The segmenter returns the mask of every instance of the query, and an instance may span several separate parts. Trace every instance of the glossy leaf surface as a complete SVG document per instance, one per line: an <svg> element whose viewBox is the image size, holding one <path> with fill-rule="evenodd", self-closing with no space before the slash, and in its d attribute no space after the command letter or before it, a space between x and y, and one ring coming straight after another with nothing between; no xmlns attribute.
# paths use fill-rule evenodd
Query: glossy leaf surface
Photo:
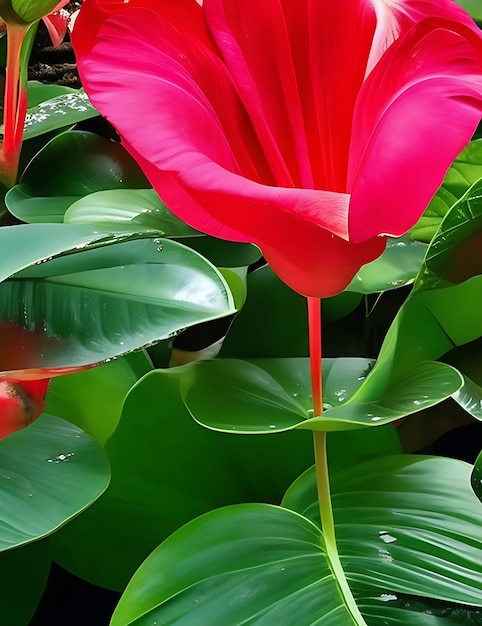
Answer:
<svg viewBox="0 0 482 626"><path fill-rule="evenodd" d="M482 606L482 577L479 555L482 544L480 529L481 505L470 488L470 465L457 460L444 458L401 455L382 457L369 461L356 467L356 471L348 467L332 476L332 497L338 546L341 558L350 580L354 584L385 592L397 592L436 598L449 601ZM282 504L319 523L318 505L314 472L310 469L289 488Z"/></svg>
<svg viewBox="0 0 482 626"><path fill-rule="evenodd" d="M408 235L397 239L389 239L384 253L376 260L363 266L356 275L346 290L364 294L369 294L397 288L407 285L413 282L419 271L423 261L427 246L419 242L412 241Z"/></svg>
<svg viewBox="0 0 482 626"><path fill-rule="evenodd" d="M50 384L45 407L45 411L63 418L81 428L102 446L115 430L119 422L125 397L135 383L145 374L152 369L152 365L145 352L139 351L124 356L113 361L82 372L54 378Z"/></svg>
<svg viewBox="0 0 482 626"><path fill-rule="evenodd" d="M476 461L472 473L471 478L471 482L474 492L482 502L482 451L478 457Z"/></svg>
<svg viewBox="0 0 482 626"><path fill-rule="evenodd" d="M28 360L20 349L4 350L0 366L4 371L41 368L63 368L97 363L142 347L167 337L188 326L226 315L234 311L232 298L223 278L207 261L186 247L174 242L150 237L148 233L110 233L85 226L36 224L0 229L0 242L3 236L6 260L2 268L3 277L16 275L0 284L0 319L5 321L0 328L5 342L13 323L27 332L17 339L28 343Z"/></svg>
<svg viewBox="0 0 482 626"><path fill-rule="evenodd" d="M433 238L445 216L451 208L469 189L475 183L482 178L482 140L478 139L469 143L454 162L448 171L442 184L419 221L410 231L412 237L420 241L428 242ZM473 0L463 0L468 4ZM482 13L478 18L482 20Z"/></svg>
<svg viewBox="0 0 482 626"><path fill-rule="evenodd" d="M204 623L239 625L244 624L298 626L353 624L327 564L321 531L310 525L310 517L317 524L316 486L311 469L291 487L284 501L285 505L303 513L299 517L286 509L254 504L221 509L197 519L178 531L157 548L133 577L113 616L112 626L174 623L187 626ZM333 501L339 548L346 572L370 624L396 623L441 625L445 622L417 618L417 612L393 604L396 594L405 592L461 603L482 604L479 559L481 544L479 521L481 506L467 486L468 465L457 461L424 457L393 456L380 458L336 474L333 481ZM457 488L457 505L446 488L448 480L453 480ZM368 618L375 604L378 613L376 621Z"/></svg>
<svg viewBox="0 0 482 626"><path fill-rule="evenodd" d="M185 403L195 420L205 426L214 430L247 434L278 432L295 428L330 431L357 429L390 422L437 404L457 391L463 385L463 379L456 370L445 364L428 362L419 364L403 377L391 381L378 399L373 402L350 402L350 398L360 386L372 364L365 359L324 359L324 411L322 417L313 417L308 360L297 359L277 361L263 360L253 363L228 359L200 362L193 366L191 377L183 389Z"/></svg>
<svg viewBox="0 0 482 626"><path fill-rule="evenodd" d="M154 622L192 626L208 623L213 626L238 625L252 623L262 626L278 623L288 626L308 626L320 621L325 626L353 626L354 622L340 596L335 580L330 572L321 531L309 520L291 511L266 505L251 504L217 510L192 522L165 541L145 562L131 581L117 607L110 626L130 624L145 626Z"/></svg>
<svg viewBox="0 0 482 626"><path fill-rule="evenodd" d="M482 267L480 252L480 236L482 224L482 181L472 186L463 199L456 204L447 215L428 249L423 267L414 285L414 290L398 313L387 334L374 370L354 397L355 401L372 401L376 399L389 380L407 374L420 361L437 359L454 348L473 341L482 336L482 318L479 313L482 306Z"/></svg>
<svg viewBox="0 0 482 626"><path fill-rule="evenodd" d="M83 90L70 91L41 101L28 109L25 121L23 139L27 140L49 132L73 125L79 122L98 116L98 113L91 104L87 96Z"/></svg>
<svg viewBox="0 0 482 626"><path fill-rule="evenodd" d="M311 433L294 431L270 437L235 437L203 429L194 422L182 402L181 389L190 378L192 365L171 369L153 371L139 381L127 396L119 425L105 445L112 465L112 481L106 493L86 511L54 535L54 552L56 560L65 568L95 584L122 591L135 570L149 553L165 538L191 519L218 506L247 501L279 503L287 487L313 460L313 446ZM382 454L397 454L400 450L395 428L385 427L345 433L329 433L328 442L332 469Z"/></svg>
<svg viewBox="0 0 482 626"><path fill-rule="evenodd" d="M109 190L92 193L75 202L66 212L64 219L65 223L106 225L110 228L114 224L132 227L141 227L157 230L162 237L177 237L199 235L199 232L191 228L170 212L153 189L124 189L120 190Z"/></svg>
<svg viewBox="0 0 482 626"><path fill-rule="evenodd" d="M5 198L6 205L11 213L24 222L62 222L65 211L73 202L86 195L96 191L115 189L150 188L149 184L136 163L127 153L121 145L87 131L67 131L53 138L35 157L30 163L22 176L21 183L12 188Z"/></svg>
<svg viewBox="0 0 482 626"><path fill-rule="evenodd" d="M110 476L109 465L106 454L95 442L78 428L58 418L45 414L28 427L15 433L0 442L0 489L2 502L9 504L0 510L0 550L5 550L26 544L52 533L92 503L107 487Z"/></svg>
<svg viewBox="0 0 482 626"><path fill-rule="evenodd" d="M153 371L140 380L127 396L119 425L105 445L112 468L112 481L106 493L90 508L54 536L54 558L68 570L98 585L122 591L135 570L160 541L196 516L223 505L252 500L279 502L285 490L295 477L313 462L312 440L309 433L288 433L266 438L235 437L206 430L195 423L185 408L181 398L180 388L190 376L191 366ZM394 445L391 436L386 433L372 445L367 444L367 449Z"/></svg>

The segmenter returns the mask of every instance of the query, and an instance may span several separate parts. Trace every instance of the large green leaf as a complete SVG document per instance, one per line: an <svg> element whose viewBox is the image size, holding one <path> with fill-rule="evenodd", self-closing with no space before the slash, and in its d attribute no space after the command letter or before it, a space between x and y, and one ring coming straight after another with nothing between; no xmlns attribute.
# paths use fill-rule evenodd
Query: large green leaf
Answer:
<svg viewBox="0 0 482 626"><path fill-rule="evenodd" d="M313 418L308 359L260 360L252 363L227 359L200 362L194 365L183 387L184 400L194 419L204 426L218 431L251 434L279 432L296 428L329 431L357 429L388 423L439 403L457 391L463 384L463 377L453 368L443 363L427 362L418 364L407 374L390 382L375 402L350 402L350 398L360 386L372 364L364 359L324 359L324 411L322 416ZM223 380L223 385L219 387L219 380Z"/></svg>
<svg viewBox="0 0 482 626"><path fill-rule="evenodd" d="M0 511L0 550L5 550L26 544L52 533L88 506L106 489L110 477L109 464L105 452L89 437L78 428L58 418L45 414L29 426L0 441L0 493L4 505Z"/></svg>
<svg viewBox="0 0 482 626"><path fill-rule="evenodd" d="M364 294L380 292L401 287L412 283L420 270L427 248L425 244L411 240L408 235L397 239L389 239L384 253L376 260L363 266L353 279L346 290Z"/></svg>
<svg viewBox="0 0 482 626"><path fill-rule="evenodd" d="M22 177L21 183L12 188L5 197L6 206L14 216L25 222L62 222L65 211L74 202L84 196L96 191L111 189L150 188L149 184L139 167L121 145L89 132L72 130L64 132L53 139L31 160Z"/></svg>
<svg viewBox="0 0 482 626"><path fill-rule="evenodd" d="M403 455L377 458L335 474L332 479L332 498L339 551L351 583L377 591L412 594L465 604L482 606L482 571L480 567L480 551L482 547L482 536L480 530L481 505L470 488L470 465L453 459ZM320 523L314 471L311 469L296 481L284 497L283 504Z"/></svg>
<svg viewBox="0 0 482 626"><path fill-rule="evenodd" d="M303 514L264 505L245 505L217 510L191 522L162 543L141 566L129 584L112 618L111 626L159 624L233 626L244 624L298 626L355 624L328 564L322 533L319 529L318 508L313 471L301 477L288 492L283 504ZM379 458L336 474L333 481L333 502L339 548L345 569L370 625L392 623L440 626L457 622L426 618L407 602L402 606L393 602L401 592L463 604L482 606L480 558L481 547L480 520L481 506L468 486L469 466L458 461L424 457L395 456ZM454 492L447 490L447 484L455 485Z"/></svg>
<svg viewBox="0 0 482 626"><path fill-rule="evenodd" d="M141 227L157 230L162 237L177 237L199 235L199 232L189 227L172 213L161 200L154 189L117 189L95 192L90 194L73 203L66 212L64 218L65 223L76 224L95 224L110 227L114 224L132 227Z"/></svg>
<svg viewBox="0 0 482 626"><path fill-rule="evenodd" d="M217 626L251 624L270 626L277 623L286 626L307 626L319 623L325 626L351 626L355 623L341 597L327 560L322 533L315 524L291 511L266 505L252 504L220 509L193 521L168 539L147 559L129 584L113 615L111 626L159 624L177 624L181 626Z"/></svg>
<svg viewBox="0 0 482 626"><path fill-rule="evenodd" d="M469 189L475 182L482 178L482 139L477 139L468 144L449 169L442 184L419 221L411 230L411 234L416 240L428 242L433 238L445 216L451 208ZM472 3L480 7L479 0L461 0L468 4ZM482 13L479 12L479 19L482 19Z"/></svg>
<svg viewBox="0 0 482 626"><path fill-rule="evenodd" d="M197 251L218 267L236 267L247 266L259 259L261 255L259 249L252 245L225 241L207 236L191 228L174 215L165 205L154 189L122 189L96 192L88 195L73 203L65 213L64 222L74 224L93 224L115 228L123 225L131 229L138 228L147 228L156 229L160 236L174 238Z"/></svg>
<svg viewBox="0 0 482 626"><path fill-rule="evenodd" d="M215 268L193 251L175 242L152 237L147 233L109 233L84 226L35 224L0 229L0 242L5 257L0 278L13 277L0 284L0 334L3 345L0 366L4 371L25 369L78 367L106 360L171 336L183 328L232 313L234 309L232 297L223 278ZM12 325L23 330L12 337Z"/></svg>
<svg viewBox="0 0 482 626"><path fill-rule="evenodd" d="M145 352L140 351L126 355L115 360L78 373L54 378L50 384L45 407L45 411L63 418L80 427L98 443L103 445L115 430L120 419L124 399L131 388L142 376L152 369L152 364Z"/></svg>
<svg viewBox="0 0 482 626"><path fill-rule="evenodd" d="M482 222L482 181L478 181L448 213L427 251L425 262L415 283L413 292L401 308L387 334L375 366L371 374L352 398L353 402L376 400L389 381L409 373L420 361L438 359L456 347L473 341L482 336L482 317L479 312L482 306L482 266L480 252L480 242ZM455 398L468 405L466 393Z"/></svg>
<svg viewBox="0 0 482 626"><path fill-rule="evenodd" d="M90 508L55 535L54 554L62 566L92 583L114 589L121 590L145 557L166 537L194 517L221 505L252 500L279 503L287 486L313 461L313 447L311 435L305 432L292 432L270 437L236 437L208 431L198 426L191 418L182 402L181 390L192 369L191 365L174 369L153 371L142 379L127 396L119 425L106 444L112 467L112 482L105 494ZM395 429L387 426L358 432L330 433L328 440L331 467L367 459L379 454L396 453L400 451ZM282 362L278 362L278 369L282 371Z"/></svg>
<svg viewBox="0 0 482 626"><path fill-rule="evenodd" d="M54 556L62 566L100 586L121 590L142 561L160 542L180 526L197 516L219 506L250 500L279 502L287 487L297 475L312 463L313 455L311 438L308 433L288 433L266 438L235 437L206 430L192 420L181 399L180 389L193 367L189 365L173 369L153 371L140 380L127 395L119 425L105 445L112 468L112 481L107 491L92 507L55 535ZM380 447L393 446L392 438L386 434L376 441ZM366 447L373 450L373 444Z"/></svg>
<svg viewBox="0 0 482 626"><path fill-rule="evenodd" d="M20 547L4 551L0 555L0 623L10 626L28 626L41 598L47 583L51 562L51 549L49 539L40 540Z"/></svg>
<svg viewBox="0 0 482 626"><path fill-rule="evenodd" d="M80 122L98 115L97 111L91 104L86 93L82 90L70 90L66 93L62 93L41 101L28 109L26 116L23 137L24 141Z"/></svg>

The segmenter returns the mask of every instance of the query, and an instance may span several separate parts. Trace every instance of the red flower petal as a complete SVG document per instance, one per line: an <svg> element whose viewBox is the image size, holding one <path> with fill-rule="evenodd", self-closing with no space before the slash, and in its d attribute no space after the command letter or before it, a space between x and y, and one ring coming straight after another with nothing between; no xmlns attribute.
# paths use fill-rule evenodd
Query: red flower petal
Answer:
<svg viewBox="0 0 482 626"><path fill-rule="evenodd" d="M348 188L352 195L349 214L350 240L360 242L382 233L398 236L405 232L417 221L440 184L449 166L470 138L482 116L482 40L464 26L442 20L426 20L398 40L389 48L362 87L355 112L350 159Z"/></svg>

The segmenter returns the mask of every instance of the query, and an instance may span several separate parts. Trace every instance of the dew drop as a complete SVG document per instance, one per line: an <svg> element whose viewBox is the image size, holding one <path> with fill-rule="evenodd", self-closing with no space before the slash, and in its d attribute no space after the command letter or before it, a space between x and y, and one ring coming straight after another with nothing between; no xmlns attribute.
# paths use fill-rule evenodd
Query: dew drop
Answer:
<svg viewBox="0 0 482 626"><path fill-rule="evenodd" d="M397 541L397 538L391 535L386 531L379 531L379 537L383 542L388 544Z"/></svg>
<svg viewBox="0 0 482 626"><path fill-rule="evenodd" d="M398 598L395 594L389 593L382 593L378 598L384 602L394 601L398 599Z"/></svg>
<svg viewBox="0 0 482 626"><path fill-rule="evenodd" d="M55 457L47 459L47 462L52 463L60 463L69 461L74 455L76 453L68 453L64 454L60 454Z"/></svg>
<svg viewBox="0 0 482 626"><path fill-rule="evenodd" d="M393 562L393 557L388 551L384 550L379 550L378 554L381 560L388 563L389 562Z"/></svg>

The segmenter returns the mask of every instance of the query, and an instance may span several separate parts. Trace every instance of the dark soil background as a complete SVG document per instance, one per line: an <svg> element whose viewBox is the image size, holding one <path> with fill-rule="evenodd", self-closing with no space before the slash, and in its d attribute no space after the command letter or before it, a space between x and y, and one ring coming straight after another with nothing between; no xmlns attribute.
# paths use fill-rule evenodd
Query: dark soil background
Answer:
<svg viewBox="0 0 482 626"><path fill-rule="evenodd" d="M75 62L75 56L70 41L68 32L63 43L57 47L52 46L51 41L44 23L40 21L36 38L30 59L28 79L35 80L46 83L52 83L69 86L75 88L80 88L81 84L78 75ZM67 11L71 14L80 8L81 2L71 2L62 9Z"/></svg>

